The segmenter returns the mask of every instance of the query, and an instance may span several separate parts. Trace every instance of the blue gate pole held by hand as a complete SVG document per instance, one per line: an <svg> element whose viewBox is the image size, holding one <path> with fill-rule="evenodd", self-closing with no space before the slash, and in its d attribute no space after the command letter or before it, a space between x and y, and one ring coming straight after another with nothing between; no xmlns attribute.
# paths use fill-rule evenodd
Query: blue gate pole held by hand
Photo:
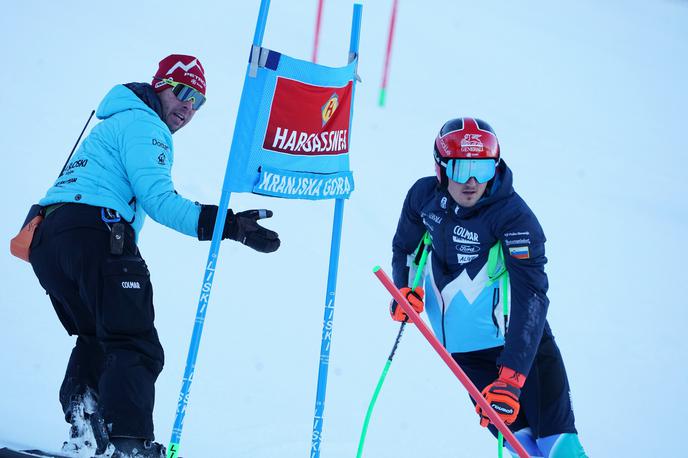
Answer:
<svg viewBox="0 0 688 458"><path fill-rule="evenodd" d="M322 335L317 385L317 390L310 453L310 458L319 458L322 438L322 432L329 360L333 323L336 288L344 206L344 199L337 199L335 205L335 211L330 252L329 268ZM349 57L349 63L358 56L362 7L361 3L355 3L353 13Z"/></svg>
<svg viewBox="0 0 688 458"><path fill-rule="evenodd" d="M189 400L191 384L193 380L198 352L208 304L213 282L226 215L231 195L229 188L229 159L228 159L221 196L212 239L204 273L194 326L192 335L176 412L176 416L169 445L166 454L167 458L178 458L179 450L184 419ZM262 0L254 36L254 46L261 46L270 3L270 0ZM237 134L235 129L232 145L234 146ZM246 78L250 77L247 70Z"/></svg>

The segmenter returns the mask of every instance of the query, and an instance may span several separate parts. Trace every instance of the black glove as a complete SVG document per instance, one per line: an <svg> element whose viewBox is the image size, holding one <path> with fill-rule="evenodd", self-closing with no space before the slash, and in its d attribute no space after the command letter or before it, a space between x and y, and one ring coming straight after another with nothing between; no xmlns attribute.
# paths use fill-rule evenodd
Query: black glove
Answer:
<svg viewBox="0 0 688 458"><path fill-rule="evenodd" d="M259 225L257 221L264 218L268 218L273 215L272 211L264 209L259 209L247 210L236 214L230 209L228 209L222 236L223 239L230 239L235 240L259 252L268 253L275 251L279 248L280 242L278 234ZM198 223L198 240L211 240L218 210L218 207L214 205L202 205Z"/></svg>

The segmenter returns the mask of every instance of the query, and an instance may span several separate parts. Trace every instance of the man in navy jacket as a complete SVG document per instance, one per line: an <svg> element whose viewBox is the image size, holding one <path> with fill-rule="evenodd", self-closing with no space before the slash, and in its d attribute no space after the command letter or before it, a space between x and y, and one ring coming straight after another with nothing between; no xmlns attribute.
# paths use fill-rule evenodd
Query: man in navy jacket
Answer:
<svg viewBox="0 0 688 458"><path fill-rule="evenodd" d="M499 144L492 128L480 119L465 117L451 120L444 124L435 142L436 177L421 178L410 189L405 200L393 242L393 280L417 311L427 310L429 320L436 335L496 411L510 427L532 456L553 458L584 457L585 453L578 439L569 393L569 386L562 358L546 319L548 282L545 270L545 237L538 220L512 186L512 172L500 157ZM413 291L409 288L411 256L426 230L433 239L425 290L420 287ZM394 320L405 321L408 317L393 301L391 311ZM476 408L482 425L496 431L480 408Z"/></svg>

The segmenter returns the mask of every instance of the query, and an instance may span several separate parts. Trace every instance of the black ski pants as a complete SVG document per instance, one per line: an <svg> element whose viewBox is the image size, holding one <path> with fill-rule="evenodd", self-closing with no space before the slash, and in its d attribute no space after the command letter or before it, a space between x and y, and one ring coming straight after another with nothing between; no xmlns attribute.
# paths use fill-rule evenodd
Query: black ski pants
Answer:
<svg viewBox="0 0 688 458"><path fill-rule="evenodd" d="M546 326L533 363L520 396L521 409L516 420L510 427L513 432L528 427L532 430L535 439L562 433L576 433L574 413L572 409L569 384L561 354L548 325ZM498 347L478 351L452 354L453 358L480 391L495 380L498 376L497 360L504 347ZM488 428L496 437L498 432L491 423Z"/></svg>
<svg viewBox="0 0 688 458"><path fill-rule="evenodd" d="M137 248L133 229L125 222L124 245L122 254L111 254L110 242L112 225L104 222L101 216L101 208L74 203L63 205L47 215L35 234L31 249L30 261L41 285L48 294L59 319L69 334L77 337L60 391L60 402L67 415L71 397L84 394L89 388L97 394L99 410L110 429L110 435L154 439L152 416L155 396L154 385L164 363L164 355L154 324L153 293L148 269Z"/></svg>

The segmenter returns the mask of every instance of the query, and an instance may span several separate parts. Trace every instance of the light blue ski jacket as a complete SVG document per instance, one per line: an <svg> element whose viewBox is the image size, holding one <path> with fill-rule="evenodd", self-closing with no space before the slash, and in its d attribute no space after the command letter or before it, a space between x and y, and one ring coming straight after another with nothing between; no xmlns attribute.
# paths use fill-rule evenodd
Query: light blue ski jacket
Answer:
<svg viewBox="0 0 688 458"><path fill-rule="evenodd" d="M97 109L96 116L101 120L84 140L54 184L39 203L44 206L57 203L80 203L117 210L122 218L130 223L138 235L143 225L146 214L150 215L154 220L177 231L192 236L197 236L197 227L201 206L177 194L171 176L173 161L173 146L171 132L155 111L124 85L116 85L105 97Z"/></svg>

